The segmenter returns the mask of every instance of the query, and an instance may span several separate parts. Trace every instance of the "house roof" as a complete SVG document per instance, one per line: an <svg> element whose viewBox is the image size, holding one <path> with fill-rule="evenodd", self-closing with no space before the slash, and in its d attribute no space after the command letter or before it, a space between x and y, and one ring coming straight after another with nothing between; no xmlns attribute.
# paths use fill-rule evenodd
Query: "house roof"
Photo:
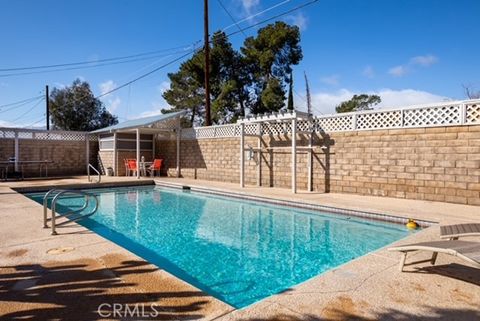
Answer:
<svg viewBox="0 0 480 321"><path fill-rule="evenodd" d="M95 134L100 133L111 132L115 132L135 129L138 128L147 128L162 127L158 125L166 124L170 121L180 117L186 114L186 111L178 111L180 112L175 112L153 116L134 119L119 123L115 125L110 126L89 132Z"/></svg>

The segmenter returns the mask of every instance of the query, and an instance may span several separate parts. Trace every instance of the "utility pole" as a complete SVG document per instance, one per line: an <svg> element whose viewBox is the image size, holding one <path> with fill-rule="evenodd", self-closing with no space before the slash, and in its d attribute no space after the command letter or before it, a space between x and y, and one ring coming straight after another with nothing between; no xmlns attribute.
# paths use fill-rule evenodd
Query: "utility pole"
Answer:
<svg viewBox="0 0 480 321"><path fill-rule="evenodd" d="M209 75L210 69L210 58L209 38L209 34L208 11L208 0L204 0L204 42L205 64L205 72L204 70L205 78L205 119L205 125L210 127L211 123L210 102L210 86L209 82L210 74Z"/></svg>
<svg viewBox="0 0 480 321"><path fill-rule="evenodd" d="M306 86L306 90L307 106L307 113L310 115L312 115L311 100L310 90L308 81L307 76L305 71L304 70L304 74Z"/></svg>
<svg viewBox="0 0 480 321"><path fill-rule="evenodd" d="M46 95L46 99L45 97L46 103L46 129L49 130L50 130L50 121L49 98L49 87L50 86L46 85L45 93Z"/></svg>

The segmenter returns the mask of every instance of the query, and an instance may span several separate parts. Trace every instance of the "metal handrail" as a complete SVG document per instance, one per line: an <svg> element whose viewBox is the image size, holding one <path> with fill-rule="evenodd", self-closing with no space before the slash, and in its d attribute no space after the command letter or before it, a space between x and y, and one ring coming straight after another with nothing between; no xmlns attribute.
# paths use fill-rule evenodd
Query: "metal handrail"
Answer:
<svg viewBox="0 0 480 321"><path fill-rule="evenodd" d="M48 213L47 215L48 207L48 200L50 196L56 192L58 193L67 190L61 189L52 189L46 193L43 199L43 216L44 228L48 228L47 222L52 219L48 219ZM82 208L75 210L63 214L63 216L69 216L80 212L87 208L89 204L88 199L84 204Z"/></svg>
<svg viewBox="0 0 480 321"><path fill-rule="evenodd" d="M93 194L81 191L75 190L54 190L56 189L50 191L45 195L44 200L44 209L49 196L54 192L58 192L53 198L51 206L51 219L52 235L57 235L56 226L60 226L70 222L74 222L83 219L92 215L98 210L99 202L97 196ZM89 213L81 215L77 218L71 219L69 221L58 224L56 224L56 204L58 199L65 194L75 194L85 196L85 201L84 205L81 209L69 212L64 214L63 216L69 216L73 214L79 213L83 210L88 207L90 197L93 197L95 200L95 206L93 210ZM48 227L45 219L44 223L44 227Z"/></svg>
<svg viewBox="0 0 480 321"><path fill-rule="evenodd" d="M101 175L99 171L91 164L89 163L87 168L87 172L88 180L89 182L93 182L92 181L90 177L90 168L91 168L95 171L98 176L98 180L94 183L100 183L101 181Z"/></svg>

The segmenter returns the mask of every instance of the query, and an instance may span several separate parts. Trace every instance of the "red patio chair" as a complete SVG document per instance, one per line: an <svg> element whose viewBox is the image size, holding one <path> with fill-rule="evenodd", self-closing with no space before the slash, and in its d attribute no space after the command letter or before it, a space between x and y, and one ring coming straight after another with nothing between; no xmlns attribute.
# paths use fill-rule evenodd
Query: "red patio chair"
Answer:
<svg viewBox="0 0 480 321"><path fill-rule="evenodd" d="M132 172L134 176L135 175L137 174L138 168L136 159L127 159L128 169L129 176Z"/></svg>
<svg viewBox="0 0 480 321"><path fill-rule="evenodd" d="M156 170L160 175L160 171L163 163L163 159L154 159L154 160L152 164L147 170L147 172L149 172L151 177L154 177Z"/></svg>

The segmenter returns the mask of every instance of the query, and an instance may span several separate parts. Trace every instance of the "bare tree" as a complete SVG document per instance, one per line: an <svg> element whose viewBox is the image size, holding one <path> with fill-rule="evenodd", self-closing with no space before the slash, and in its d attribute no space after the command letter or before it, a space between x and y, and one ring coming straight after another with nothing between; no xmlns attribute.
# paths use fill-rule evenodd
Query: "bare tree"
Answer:
<svg viewBox="0 0 480 321"><path fill-rule="evenodd" d="M472 85L468 85L462 84L465 94L468 99L480 99L480 90L476 90Z"/></svg>

